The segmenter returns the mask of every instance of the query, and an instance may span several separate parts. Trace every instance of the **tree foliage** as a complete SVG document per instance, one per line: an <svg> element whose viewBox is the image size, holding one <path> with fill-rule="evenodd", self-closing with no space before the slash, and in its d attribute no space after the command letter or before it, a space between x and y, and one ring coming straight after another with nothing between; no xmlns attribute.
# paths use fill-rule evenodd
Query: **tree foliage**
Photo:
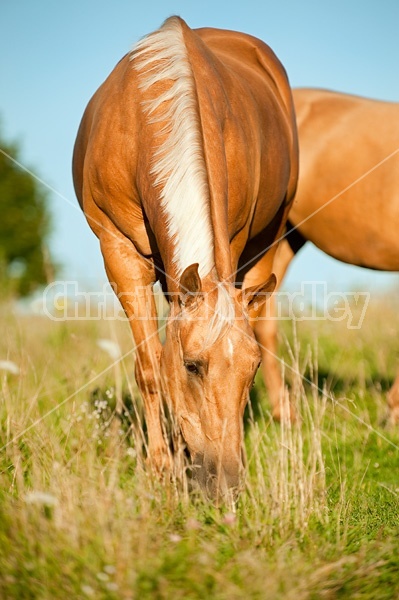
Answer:
<svg viewBox="0 0 399 600"><path fill-rule="evenodd" d="M50 232L50 216L48 206L48 196L42 185L28 172L18 166L20 151L18 145L14 143L7 143L0 136L0 279L3 290L8 289L20 296L25 296L32 292L39 286L47 282L49 261L47 256L46 245Z"/></svg>

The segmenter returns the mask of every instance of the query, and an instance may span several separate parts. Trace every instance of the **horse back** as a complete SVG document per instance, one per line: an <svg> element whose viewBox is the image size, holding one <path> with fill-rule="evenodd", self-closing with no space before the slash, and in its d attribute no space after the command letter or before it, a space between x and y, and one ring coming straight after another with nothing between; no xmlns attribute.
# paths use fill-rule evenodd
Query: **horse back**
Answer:
<svg viewBox="0 0 399 600"><path fill-rule="evenodd" d="M297 89L293 93L297 115L300 144L300 174L297 193L289 217L293 225L298 226L301 234L331 256L348 263L383 270L399 270L399 244L396 228L399 216L399 104L317 89Z"/></svg>

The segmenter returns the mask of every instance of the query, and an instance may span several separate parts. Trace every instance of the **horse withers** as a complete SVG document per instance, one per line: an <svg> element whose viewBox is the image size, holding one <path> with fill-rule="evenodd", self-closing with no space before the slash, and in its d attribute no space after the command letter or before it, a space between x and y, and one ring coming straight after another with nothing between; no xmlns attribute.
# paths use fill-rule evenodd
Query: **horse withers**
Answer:
<svg viewBox="0 0 399 600"><path fill-rule="evenodd" d="M399 104L375 100L319 89L294 89L293 94L297 117L300 151L300 173L297 192L289 216L287 237L279 246L273 267L280 285L288 267L298 251L309 241L331 256L346 263L383 271L399 271L399 237L397 233L399 218ZM272 319L264 322L261 338L264 355L263 366L274 414L278 416L280 399L284 387L277 361L277 321ZM399 422L399 374L388 395L391 422Z"/></svg>
<svg viewBox="0 0 399 600"><path fill-rule="evenodd" d="M129 319L136 346L136 378L144 403L148 437L148 460L158 472L173 467L173 457L162 424L162 400L166 402L189 453L196 478L211 495L222 495L239 486L242 465L243 415L249 390L262 356L248 320L248 311L260 312L264 298L276 285L271 270L276 247L274 241L281 235L297 182L297 135L291 93L285 71L269 47L256 38L240 33L207 28L192 31L181 18L171 17L158 30L144 38L118 64L87 105L78 133L73 156L73 171L76 193L90 226L99 239L106 271ZM160 344L152 286L159 279L170 301L165 344ZM246 272L260 262L263 280L253 275L246 290L239 289Z"/></svg>

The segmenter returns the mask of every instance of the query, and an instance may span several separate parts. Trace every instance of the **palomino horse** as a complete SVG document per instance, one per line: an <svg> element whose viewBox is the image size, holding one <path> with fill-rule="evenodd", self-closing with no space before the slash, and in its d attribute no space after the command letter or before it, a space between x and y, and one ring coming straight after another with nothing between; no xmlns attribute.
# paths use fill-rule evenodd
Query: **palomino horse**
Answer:
<svg viewBox="0 0 399 600"><path fill-rule="evenodd" d="M76 193L91 228L99 239L107 273L129 319L136 346L136 379L143 398L147 426L149 462L159 471L172 467L170 450L162 428L161 399L165 399L183 438L200 482L211 492L222 493L238 485L242 465L243 411L261 356L246 314L260 294L272 291L276 282L271 270L276 246L272 243L282 234L297 180L297 146L296 127L291 92L284 69L269 47L259 40L241 33L211 29L191 30L181 18L171 16L161 28L143 39L121 60L90 101L82 119L74 149L73 170ZM159 340L152 286L159 279L171 302L163 348ZM242 278L256 259L262 261L266 278L244 294L233 284L238 267Z"/></svg>
<svg viewBox="0 0 399 600"><path fill-rule="evenodd" d="M397 231L399 220L399 104L372 100L322 90L298 89L293 92L298 127L300 150L300 172L297 193L289 215L288 235L278 248L273 268L280 284L290 262L300 248L309 240L329 255L347 263L384 271L399 271L399 237ZM282 383L279 367L275 358L277 349L277 331L275 319L265 322L262 334L264 378L268 387L275 417L279 415L279 402ZM388 396L392 421L399 421L399 374Z"/></svg>

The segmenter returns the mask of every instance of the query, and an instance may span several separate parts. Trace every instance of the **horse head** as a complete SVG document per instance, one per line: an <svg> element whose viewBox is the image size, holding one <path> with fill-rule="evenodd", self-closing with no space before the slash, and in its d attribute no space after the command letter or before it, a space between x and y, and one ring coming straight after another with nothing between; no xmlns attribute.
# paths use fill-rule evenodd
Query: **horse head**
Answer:
<svg viewBox="0 0 399 600"><path fill-rule="evenodd" d="M247 311L255 301L263 302L274 289L276 282L273 274L264 285L241 292L235 289L232 284L218 282L210 276L201 279L198 273L198 264L193 264L184 270L180 278L179 291L173 299L167 325L167 332L161 358L161 369L164 388L176 422L190 455L193 475L207 494L213 497L222 497L238 489L243 462L243 415L253 381L261 359L260 351L248 321Z"/></svg>

